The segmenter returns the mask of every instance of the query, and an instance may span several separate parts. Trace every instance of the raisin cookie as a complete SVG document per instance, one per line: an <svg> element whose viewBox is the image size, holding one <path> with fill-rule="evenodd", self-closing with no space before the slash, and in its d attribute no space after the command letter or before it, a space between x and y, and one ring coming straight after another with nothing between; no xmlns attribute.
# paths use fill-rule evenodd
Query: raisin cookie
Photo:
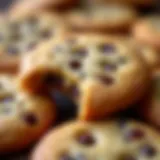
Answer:
<svg viewBox="0 0 160 160"><path fill-rule="evenodd" d="M160 16L158 15L152 15L154 16L147 17L137 22L133 28L133 34L136 40L142 43L153 46L154 47L159 50L160 48Z"/></svg>
<svg viewBox="0 0 160 160"><path fill-rule="evenodd" d="M128 30L132 23L135 21L136 17L136 11L128 6L124 6L115 4L108 4L108 5L88 7L71 11L67 14L66 18L72 29L88 31L117 31Z"/></svg>
<svg viewBox="0 0 160 160"><path fill-rule="evenodd" d="M152 93L150 90L150 93L145 98L142 104L141 103L142 107L139 108L138 111L139 112L141 117L144 117L147 121L152 123L153 124L158 127L160 127L160 116L159 118L160 114L160 70L158 71L153 74L152 83Z"/></svg>
<svg viewBox="0 0 160 160"><path fill-rule="evenodd" d="M52 39L57 36L58 36L63 33L63 26L60 21L58 15L54 15L50 13L42 12L44 13L36 14L30 14L20 17L15 18L7 16L2 17L0 21L0 71L13 71L17 69L19 65L19 62L21 55L35 49L39 44L50 39L51 37Z"/></svg>
<svg viewBox="0 0 160 160"><path fill-rule="evenodd" d="M55 106L48 98L40 96L32 95L20 92L13 87L13 86L17 86L13 77L8 75L2 75L4 76L0 76L0 135L1 139L0 144L0 153L6 153L20 150L21 149L28 147L30 145L40 137L51 125L54 122L55 118Z"/></svg>
<svg viewBox="0 0 160 160"><path fill-rule="evenodd" d="M160 160L160 137L158 133L153 129L146 125L142 123L129 120L123 121L119 120L112 120L114 121L102 122L96 122L92 123L86 122L71 122L49 132L40 142L32 153L31 160L101 160L150 160L148 159L156 160Z"/></svg>
<svg viewBox="0 0 160 160"><path fill-rule="evenodd" d="M38 92L43 91L52 87L55 89L61 90L68 93L79 106L79 117L82 119L98 119L127 107L139 99L144 93L147 88L149 80L148 72L148 68L141 57L135 54L134 47L132 51L132 45L121 39L111 38L102 38L95 36L84 36L68 36L58 39L47 46L45 45L35 52L29 55L25 56L22 62L21 69L19 76L19 87L23 90L30 92Z"/></svg>

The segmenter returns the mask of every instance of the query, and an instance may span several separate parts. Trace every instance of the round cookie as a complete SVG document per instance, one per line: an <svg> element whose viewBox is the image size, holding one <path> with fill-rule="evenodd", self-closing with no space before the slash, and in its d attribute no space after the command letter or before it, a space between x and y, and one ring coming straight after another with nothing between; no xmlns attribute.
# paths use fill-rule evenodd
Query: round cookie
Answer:
<svg viewBox="0 0 160 160"><path fill-rule="evenodd" d="M72 97L79 106L79 118L87 120L100 119L120 110L128 107L133 103L140 99L148 87L149 77L148 68L141 57L135 53L134 47L121 38L119 39L109 37L107 38L102 38L95 36L89 36L70 36L58 39L47 46L43 46L37 51L23 58L19 79L19 87L23 90L30 92L40 92L52 87L56 90L62 90Z"/></svg>
<svg viewBox="0 0 160 160"><path fill-rule="evenodd" d="M39 45L52 38L53 39L58 36L64 33L64 29L62 24L59 19L58 15L54 15L50 13L44 12L40 13L34 14L29 14L24 16L18 17L12 17L4 16L0 21L0 72L7 72L5 71L11 72L17 70L19 66L19 62L22 55L25 54L30 51L33 50Z"/></svg>
<svg viewBox="0 0 160 160"><path fill-rule="evenodd" d="M158 127L160 127L160 117L159 119L160 111L160 71L158 71L154 73L152 79L152 91L149 92L148 96L145 97L143 102L142 102L141 106L138 110L140 116L143 117L149 122Z"/></svg>
<svg viewBox="0 0 160 160"><path fill-rule="evenodd" d="M71 11L66 15L66 19L67 19L69 24L72 29L86 31L125 31L129 29L129 28L134 22L136 18L136 11L128 6L121 5L115 4L109 4L107 5L99 6L86 7L79 9Z"/></svg>
<svg viewBox="0 0 160 160"><path fill-rule="evenodd" d="M34 13L38 11L47 10L52 10L50 11L57 9L65 9L70 7L74 5L79 1L77 0L33 0L35 1L31 0L18 0L12 4L9 10L9 11L11 15L15 14L19 14Z"/></svg>
<svg viewBox="0 0 160 160"><path fill-rule="evenodd" d="M56 116L55 113L55 106L52 101L45 97L34 95L30 95L19 91L14 88L13 90L13 86L17 86L16 85L14 78L8 75L2 75L4 76L0 76L0 135L1 139L0 144L0 153L6 153L16 151L18 151L29 146L43 135L46 130L51 126L54 121Z"/></svg>
<svg viewBox="0 0 160 160"><path fill-rule="evenodd" d="M86 122L71 122L51 131L45 136L36 147L31 156L31 160L53 160L51 159L58 160L100 160L98 159L105 160L150 160L148 159L156 160L160 160L160 135L155 130L144 124L139 122L131 121L122 121L112 120L114 121L102 122L96 122L92 123Z"/></svg>
<svg viewBox="0 0 160 160"><path fill-rule="evenodd" d="M158 15L154 15L150 16L138 21L133 28L133 35L137 41L142 42L140 43L150 45L152 46L159 50L160 48L160 16Z"/></svg>

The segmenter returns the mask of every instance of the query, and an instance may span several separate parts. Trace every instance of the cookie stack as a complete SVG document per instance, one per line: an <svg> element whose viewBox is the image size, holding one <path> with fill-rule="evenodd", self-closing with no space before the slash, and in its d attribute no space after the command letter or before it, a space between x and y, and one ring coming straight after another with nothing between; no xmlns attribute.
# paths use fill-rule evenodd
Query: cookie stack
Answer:
<svg viewBox="0 0 160 160"><path fill-rule="evenodd" d="M31 152L27 159L36 160L160 160L160 134L159 130L160 124L160 91L160 60L159 56L160 42L160 16L157 14L143 18L141 11L154 6L154 2L151 0L144 1L122 0L121 1L97 0L58 0L24 0L15 2L9 9L9 11L1 15L0 22L0 103L0 135L1 139L0 144L0 155L5 156L1 159L7 159L7 155L17 152L21 152L23 149L30 148ZM67 112L61 112L56 97L60 92L60 101L64 101L62 94L74 103L75 107L66 106L66 110L71 113L76 110L76 116L69 116L70 122L66 120L60 121L60 116L67 120Z"/></svg>

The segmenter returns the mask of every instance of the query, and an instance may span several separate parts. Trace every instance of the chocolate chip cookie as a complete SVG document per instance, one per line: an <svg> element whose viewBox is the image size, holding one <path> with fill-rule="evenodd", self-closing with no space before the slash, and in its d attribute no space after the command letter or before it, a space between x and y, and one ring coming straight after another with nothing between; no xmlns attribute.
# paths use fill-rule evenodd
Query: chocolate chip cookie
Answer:
<svg viewBox="0 0 160 160"><path fill-rule="evenodd" d="M87 120L100 119L120 110L128 107L142 96L148 87L149 77L148 68L142 58L138 55L132 46L124 40L113 38L102 38L95 36L80 35L82 36L65 36L49 44L41 47L40 49L33 53L24 57L19 77L19 87L23 90L30 92L28 93L38 92L53 88L56 90L60 90L64 92L68 92L67 95L70 95L76 102L79 106L79 118Z"/></svg>
<svg viewBox="0 0 160 160"><path fill-rule="evenodd" d="M90 6L75 10L69 12L66 18L72 29L86 31L101 31L99 32L106 31L124 31L128 30L135 20L137 15L135 10L128 6L121 5L115 4L109 4L107 5L99 6L94 6L90 7Z"/></svg>
<svg viewBox="0 0 160 160"><path fill-rule="evenodd" d="M160 48L160 17L157 13L157 15L152 15L144 18L138 21L133 28L133 36L134 34L135 39L143 44L151 45L152 46L159 50Z"/></svg>
<svg viewBox="0 0 160 160"><path fill-rule="evenodd" d="M30 95L23 92L18 91L15 86L17 86L16 84L15 77L8 75L2 75L4 76L0 76L0 135L1 139L0 144L0 153L6 153L16 151L18 151L29 146L34 142L40 138L44 133L52 124L55 120L56 115L54 103L50 100L48 98L36 95Z"/></svg>
<svg viewBox="0 0 160 160"><path fill-rule="evenodd" d="M47 10L52 10L50 11L57 9L65 9L70 7L76 4L77 4L78 0L33 0L35 1L31 0L18 0L12 4L9 11L11 15L15 14L14 15L18 14L17 15L21 14L32 13L30 12L34 13L38 11Z"/></svg>
<svg viewBox="0 0 160 160"><path fill-rule="evenodd" d="M31 160L53 160L51 159L58 160L99 160L97 159L106 160L142 160L140 159L147 160L151 159L156 160L160 160L160 138L159 134L155 130L144 124L139 122L135 122L130 120L126 121L120 121L114 120L107 122L96 122L92 123L86 122L71 122L51 131L42 139L33 152L32 157L31 155Z"/></svg>
<svg viewBox="0 0 160 160"><path fill-rule="evenodd" d="M2 17L0 21L0 56L0 71L8 71L10 72L18 69L19 65L20 58L22 55L27 53L36 48L39 44L44 42L59 35L60 34L64 31L60 21L57 15L54 15L50 13L44 12L46 13L42 12L44 13L30 14L20 17L15 18L7 16Z"/></svg>

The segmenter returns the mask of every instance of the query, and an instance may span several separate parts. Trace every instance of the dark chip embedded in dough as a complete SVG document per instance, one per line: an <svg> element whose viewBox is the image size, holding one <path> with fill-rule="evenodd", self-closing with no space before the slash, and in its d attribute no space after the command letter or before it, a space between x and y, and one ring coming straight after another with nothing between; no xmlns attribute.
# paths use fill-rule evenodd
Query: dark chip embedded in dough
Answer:
<svg viewBox="0 0 160 160"><path fill-rule="evenodd" d="M23 120L29 125L33 125L37 124L37 120L36 116L32 113L25 113L21 116L23 116Z"/></svg>

